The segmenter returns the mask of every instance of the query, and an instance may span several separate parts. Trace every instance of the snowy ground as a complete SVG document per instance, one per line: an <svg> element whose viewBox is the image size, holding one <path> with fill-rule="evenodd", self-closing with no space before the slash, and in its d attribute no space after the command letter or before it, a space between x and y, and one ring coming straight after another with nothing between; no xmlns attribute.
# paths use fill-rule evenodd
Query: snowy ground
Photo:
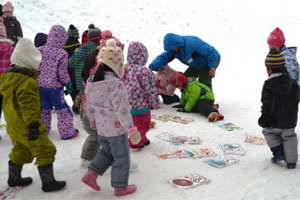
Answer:
<svg viewBox="0 0 300 200"><path fill-rule="evenodd" d="M246 134L262 136L261 129L257 124L257 120L260 114L260 96L263 83L267 77L264 64L264 59L268 51L266 40L270 32L278 26L285 32L287 46L299 45L300 25L299 2L295 0L280 1L276 0L254 0L250 1L242 0L216 0L206 1L188 0L184 1L176 0L169 1L149 0L139 1L135 0L87 1L79 0L71 2L66 0L46 0L42 1L30 0L12 0L15 7L15 14L22 25L25 37L32 39L38 31L47 33L53 24L61 24L67 28L71 22L77 27L81 33L86 29L89 23L93 23L103 30L110 29L128 48L129 41L141 41L147 46L150 56L148 64L163 50L162 40L165 34L169 32L185 35L196 35L212 45L220 52L222 59L213 83L215 95L220 107L220 111L225 117L225 122L232 122L242 127L242 130L228 132L218 127L220 123L209 123L204 117L194 114L182 114L183 117L192 118L196 121L187 125L157 121L157 126L148 133L152 145L138 152L132 152L131 157L133 162L138 163L139 167L137 171L130 174L130 182L138 185L138 191L134 194L121 199L173 199L198 199L213 200L217 199L236 200L252 199L265 200L292 200L299 199L300 193L300 167L294 170L287 170L285 165L275 165L270 162L271 153L266 145L258 146L244 143ZM37 200L48 199L117 199L113 194L113 190L110 185L110 169L98 182L102 188L101 192L94 191L79 181L85 172L80 166L80 158L81 148L86 136L78 116L74 117L75 125L80 131L80 137L69 141L61 141L56 126L57 121L54 113L53 118L53 129L49 136L56 146L58 151L54 165L55 169L55 174L58 180L66 180L68 184L65 190L52 193L43 193L40 188L41 184L36 167L32 164L24 166L23 176L33 176L34 181L32 185L21 190L14 199L32 199ZM215 168L205 163L203 159L176 159L160 160L155 154L159 151L182 149L191 150L197 147L190 145L175 146L159 139L154 136L163 132L172 132L178 135L199 136L203 142L199 147L209 147L221 155L219 144L224 143L238 143L246 150L246 155L238 157L239 163L223 169ZM209 184L186 190L177 189L166 183L168 179L189 173L197 173L210 179ZM5 186L7 178L7 167L8 155L12 146L9 138L2 129L0 133L3 139L0 143L0 185ZM166 114L179 114L169 106L162 105L161 109L152 112L157 115ZM179 71L183 71L187 68L178 62L174 61L169 65ZM298 126L295 131L300 133Z"/></svg>

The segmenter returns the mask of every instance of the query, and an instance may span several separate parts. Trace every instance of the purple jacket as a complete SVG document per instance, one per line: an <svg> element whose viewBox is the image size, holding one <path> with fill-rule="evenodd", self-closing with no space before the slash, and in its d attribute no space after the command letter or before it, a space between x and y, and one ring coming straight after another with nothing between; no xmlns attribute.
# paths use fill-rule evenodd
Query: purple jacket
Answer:
<svg viewBox="0 0 300 200"><path fill-rule="evenodd" d="M142 114L147 112L151 109L159 109L159 99L155 84L154 78L152 74L149 69L145 67L145 65L148 59L148 53L146 47L142 43L138 42L131 42L128 49L127 58L127 62L125 65L125 73L122 79L125 84L126 85L129 97L129 101L132 107L131 112L132 115Z"/></svg>
<svg viewBox="0 0 300 200"><path fill-rule="evenodd" d="M66 31L63 26L58 25L54 25L51 29L48 36L46 45L42 46L38 48L40 50L42 57L42 61L39 67L40 75L37 80L40 87L51 88L56 88L61 87L65 84L67 84L70 80L67 69L68 67L68 54L64 49L64 45L67 40L68 36Z"/></svg>
<svg viewBox="0 0 300 200"><path fill-rule="evenodd" d="M134 127L131 114L130 116L130 105L128 101L128 97L126 87L122 81L116 77L106 80L96 82L92 82L93 77L90 77L87 82L86 96L87 100L87 115L92 125L95 121L98 135L108 137L112 137L121 135L126 134L128 130Z"/></svg>

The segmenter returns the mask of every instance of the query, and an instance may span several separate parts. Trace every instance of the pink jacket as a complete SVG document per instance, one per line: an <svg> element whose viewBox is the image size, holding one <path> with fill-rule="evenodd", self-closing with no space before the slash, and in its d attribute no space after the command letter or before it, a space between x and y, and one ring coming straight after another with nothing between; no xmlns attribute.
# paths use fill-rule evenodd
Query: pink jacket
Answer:
<svg viewBox="0 0 300 200"><path fill-rule="evenodd" d="M106 80L96 82L92 82L93 77L90 77L87 82L87 88L86 92L87 102L87 115L90 121L95 122L98 135L108 137L112 137L122 135L127 133L129 129L134 128L132 117L130 114L130 110L131 108L129 103L128 98L126 87L122 81L116 77ZM93 126L93 123L90 124Z"/></svg>
<svg viewBox="0 0 300 200"><path fill-rule="evenodd" d="M7 39L0 39L0 74L4 73L9 67L11 65L10 58L13 52L14 48L12 46L12 41L11 41Z"/></svg>
<svg viewBox="0 0 300 200"><path fill-rule="evenodd" d="M167 65L164 67L155 74L155 82L157 90L157 91L159 94L163 94L169 96L173 96L176 88L172 86L172 78L176 71L171 68Z"/></svg>

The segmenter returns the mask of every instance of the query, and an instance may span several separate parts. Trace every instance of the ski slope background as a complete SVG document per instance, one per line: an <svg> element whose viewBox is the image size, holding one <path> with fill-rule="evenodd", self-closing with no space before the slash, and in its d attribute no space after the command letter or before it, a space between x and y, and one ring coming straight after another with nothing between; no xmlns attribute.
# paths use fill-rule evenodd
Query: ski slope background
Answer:
<svg viewBox="0 0 300 200"><path fill-rule="evenodd" d="M179 113L184 117L192 118L196 121L187 125L157 121L156 127L147 133L152 144L139 152L132 151L131 160L139 165L138 170L130 174L129 183L136 184L138 188L137 192L121 199L137 199L150 200L154 199L175 200L179 199L232 200L256 199L261 200L294 200L300 198L300 166L294 170L287 170L284 164L280 165L275 165L270 162L271 153L267 145L259 146L244 143L246 134L262 136L261 129L257 123L260 112L260 97L263 83L267 76L264 64L264 59L268 52L267 39L270 32L278 26L284 31L287 46L300 46L300 16L299 9L300 3L296 0L281 1L277 0L251 0L212 0L208 1L190 0L145 0L141 1L133 0L113 0L107 1L77 0L71 2L67 0L12 0L15 10L14 14L21 23L25 37L33 40L36 33L41 32L48 33L52 25L57 24L63 25L67 29L70 24L74 24L80 30L80 35L92 23L103 30L108 29L125 44L125 53L130 41L139 41L145 44L149 52L149 59L147 66L158 55L163 51L163 38L166 33L173 32L182 35L196 35L216 48L222 56L213 84L216 100L220 105L220 111L225 117L224 122L233 122L244 129L228 132L218 127L221 122L209 123L206 118L196 114ZM51 193L42 193L41 188L41 182L36 168L33 164L25 165L23 171L23 176L31 176L34 181L32 185L23 189L16 195L15 199L31 199L36 200L67 199L117 199L113 194L113 189L110 184L110 169L97 181L103 190L96 192L79 181L86 171L80 165L80 155L82 145L87 135L83 130L81 122L77 114L74 119L74 124L80 131L79 137L68 141L60 140L56 126L57 122L56 115L52 114L52 129L49 136L58 149L54 165L55 175L58 180L67 180L67 186L64 190ZM246 156L239 156L239 163L223 169L213 167L204 162L204 159L158 159L156 153L161 151L185 149L190 150L197 148L209 147L221 155L221 151L219 147L220 143L239 143L246 152ZM209 179L211 183L186 190L178 189L167 183L168 179L189 173L197 173ZM1 130L2 141L0 143L0 186L5 186L8 175L8 155L12 147L9 137L5 134L5 130ZM199 136L203 142L200 146L184 145L176 146L154 137L163 132L171 132L178 135L193 136ZM162 104L161 109L151 112L156 115L169 114L178 114L175 109ZM176 61L172 61L169 66L183 72L187 67ZM299 125L295 131L300 133ZM5 123L3 117L1 122Z"/></svg>

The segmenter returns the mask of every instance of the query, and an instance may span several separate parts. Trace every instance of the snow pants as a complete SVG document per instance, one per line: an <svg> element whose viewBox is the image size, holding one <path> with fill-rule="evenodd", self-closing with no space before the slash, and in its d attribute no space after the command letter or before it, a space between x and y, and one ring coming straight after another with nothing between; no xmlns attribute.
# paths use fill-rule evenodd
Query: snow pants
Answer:
<svg viewBox="0 0 300 200"><path fill-rule="evenodd" d="M214 109L212 106L214 102L213 100L199 100L196 104L192 110L192 112L199 113L204 116L208 117L210 113L214 112L218 112L218 110Z"/></svg>
<svg viewBox="0 0 300 200"><path fill-rule="evenodd" d="M101 148L98 152L95 158L94 158L88 168L98 173L101 177L109 167L112 166L111 175L111 183L112 187L119 188L128 186L129 171L130 163L130 155L128 143L128 138L127 133L119 136L114 137L110 137L98 136L98 141Z"/></svg>
<svg viewBox="0 0 300 200"><path fill-rule="evenodd" d="M42 120L46 127L46 129L49 133L51 129L51 110L55 109L56 111L58 123L58 128L60 135L61 139L67 139L72 138L75 134L75 129L73 123L73 115L64 97L64 92L63 87L57 88L46 88L40 87L41 98L42 106Z"/></svg>
<svg viewBox="0 0 300 200"><path fill-rule="evenodd" d="M92 129L90 125L89 119L85 114L83 117L83 126L85 131L89 134L84 143L82 147L81 158L87 160L93 160L99 150L98 137L97 131Z"/></svg>
<svg viewBox="0 0 300 200"><path fill-rule="evenodd" d="M151 115L150 111L147 112L142 114L132 115L134 126L136 126L141 135L142 138L141 141L137 146L140 146L144 144L148 139L146 135L150 128L151 116ZM129 139L129 143L132 147L132 144Z"/></svg>
<svg viewBox="0 0 300 200"><path fill-rule="evenodd" d="M263 128L263 133L267 143L270 148L272 148L278 146L283 145L284 155L285 155L286 163L296 163L298 160L298 152L297 148L298 144L297 136L295 132L295 128L286 129L272 128Z"/></svg>
<svg viewBox="0 0 300 200"><path fill-rule="evenodd" d="M51 164L54 162L56 153L56 149L54 145L48 137L44 126L40 127L40 134L37 139L33 141L29 141L28 138L28 133L8 133L11 139L13 146L11 153L9 155L10 160L14 163L19 165L23 165L27 163L31 163L35 157L36 159L35 164L39 166L43 166Z"/></svg>

